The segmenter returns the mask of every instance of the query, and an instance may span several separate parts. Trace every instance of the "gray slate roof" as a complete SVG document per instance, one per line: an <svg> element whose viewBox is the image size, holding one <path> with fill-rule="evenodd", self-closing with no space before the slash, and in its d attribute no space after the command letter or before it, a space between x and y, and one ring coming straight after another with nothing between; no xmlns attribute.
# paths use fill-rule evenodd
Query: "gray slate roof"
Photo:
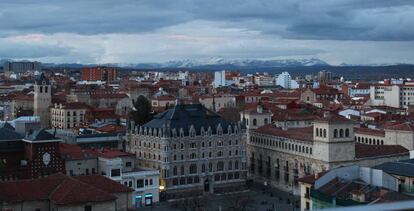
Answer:
<svg viewBox="0 0 414 211"><path fill-rule="evenodd" d="M193 125L197 135L201 134L201 127L204 127L204 130L207 131L208 127L211 127L212 133L215 134L218 126L220 124L223 130L223 133L226 133L230 123L225 120L220 116L214 112L204 107L200 104L192 104L188 105L178 104L172 108L165 111L155 116L152 120L147 123L143 125L143 127L152 128L162 128L168 125L171 130L175 128L178 135L181 127L184 131L184 135L188 136L190 126Z"/></svg>
<svg viewBox="0 0 414 211"><path fill-rule="evenodd" d="M412 177L414 177L414 159L409 159L407 160L399 160L401 161L390 162L384 163L374 167L376 169L380 169L389 174L396 175Z"/></svg>
<svg viewBox="0 0 414 211"><path fill-rule="evenodd" d="M20 140L24 137L24 136L16 132L14 127L10 125L10 124L6 122L7 123L3 123L0 127L0 141Z"/></svg>
<svg viewBox="0 0 414 211"><path fill-rule="evenodd" d="M44 74L43 72L39 77L36 78L35 83L36 85L40 85L44 84L46 85L50 85L50 81L49 80Z"/></svg>
<svg viewBox="0 0 414 211"><path fill-rule="evenodd" d="M30 134L25 137L26 140L35 141L53 140L55 140L59 139L52 134L46 131L46 129L42 129L40 130L33 132L35 133Z"/></svg>

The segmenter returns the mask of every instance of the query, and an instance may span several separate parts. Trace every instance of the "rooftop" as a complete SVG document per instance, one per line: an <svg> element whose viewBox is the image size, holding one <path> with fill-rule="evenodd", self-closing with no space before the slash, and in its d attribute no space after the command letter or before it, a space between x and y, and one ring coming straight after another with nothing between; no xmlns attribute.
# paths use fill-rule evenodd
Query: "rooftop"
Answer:
<svg viewBox="0 0 414 211"><path fill-rule="evenodd" d="M113 193L128 192L133 192L134 190L100 175L93 175L74 177L67 176L61 173L57 173L46 178L14 181L4 182L0 182L0 198L6 202L38 201L43 200L48 200L55 204L63 205L84 203L93 202L97 202L112 201L116 200L116 196L112 195Z"/></svg>
<svg viewBox="0 0 414 211"><path fill-rule="evenodd" d="M254 130L255 132L274 136L283 137L300 140L305 141L313 141L313 127L297 128L289 128L283 129L272 124L268 124L258 128L258 129Z"/></svg>

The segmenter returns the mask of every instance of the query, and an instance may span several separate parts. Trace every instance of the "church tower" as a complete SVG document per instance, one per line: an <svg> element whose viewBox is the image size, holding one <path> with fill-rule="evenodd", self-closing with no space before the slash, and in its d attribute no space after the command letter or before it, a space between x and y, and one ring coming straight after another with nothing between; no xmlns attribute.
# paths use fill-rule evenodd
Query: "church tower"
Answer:
<svg viewBox="0 0 414 211"><path fill-rule="evenodd" d="M313 126L314 153L313 154L316 159L325 161L326 162L330 162L351 161L355 159L354 125L353 122L343 117L336 114L325 113L324 117L316 120Z"/></svg>
<svg viewBox="0 0 414 211"><path fill-rule="evenodd" d="M51 97L52 99L51 90L51 86L50 81L47 79L43 73L36 79L34 87L34 116L38 116L40 117L41 127L44 128L49 128L50 126L50 113L49 106L51 106Z"/></svg>

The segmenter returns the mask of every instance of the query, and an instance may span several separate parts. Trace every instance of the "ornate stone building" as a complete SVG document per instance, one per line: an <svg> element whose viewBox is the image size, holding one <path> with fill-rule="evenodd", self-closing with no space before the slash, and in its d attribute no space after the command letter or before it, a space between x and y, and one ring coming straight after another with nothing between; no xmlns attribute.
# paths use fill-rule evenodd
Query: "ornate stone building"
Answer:
<svg viewBox="0 0 414 211"><path fill-rule="evenodd" d="M129 144L130 152L135 153L138 161L138 166L145 167L155 168L160 170L160 186L164 188L168 198L177 197L177 194L190 194L208 192L224 191L228 188L237 188L244 184L247 173L245 156L246 142L246 133L241 124L231 124L215 113L207 109L200 104L186 105L180 104L155 116L154 119L140 127L136 127L130 130L129 137Z"/></svg>
<svg viewBox="0 0 414 211"><path fill-rule="evenodd" d="M319 173L335 167L351 165L355 164L360 166L371 167L385 162L408 158L408 150L400 145L378 145L374 146L354 142L354 126L352 121L337 115L327 114L322 118L315 120L312 127L300 128L279 128L271 124L263 126L255 130L249 130L247 151L250 175L255 181L269 184L275 187L297 194L299 193L299 187L296 179L307 175Z"/></svg>

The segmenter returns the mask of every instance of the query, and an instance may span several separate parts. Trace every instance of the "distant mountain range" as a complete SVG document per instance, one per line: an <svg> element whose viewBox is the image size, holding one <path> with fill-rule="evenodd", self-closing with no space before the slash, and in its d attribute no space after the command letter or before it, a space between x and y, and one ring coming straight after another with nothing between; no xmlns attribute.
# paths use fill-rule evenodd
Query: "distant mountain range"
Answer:
<svg viewBox="0 0 414 211"><path fill-rule="evenodd" d="M219 57L215 57L213 58L197 60L189 60L191 59L171 61L162 63L150 63L128 64L116 64L117 67L123 67L145 69L172 68L178 68L201 69L241 69L252 68L291 67L319 66L331 66L324 61L315 58L309 59L287 59L269 60L247 59L227 59Z"/></svg>
<svg viewBox="0 0 414 211"><path fill-rule="evenodd" d="M224 69L233 70L252 70L269 69L276 68L274 69L287 68L313 68L336 67L380 67L402 65L412 65L410 64L397 63L383 64L377 64L359 65L343 63L339 65L332 65L318 58L304 59L275 59L271 60L253 59L227 59L220 57L212 57L214 58L202 59L195 59L175 60L166 62L152 63L117 63L95 64L90 64L68 63L63 64L47 63L43 63L43 67L58 67L77 68L95 66L107 66L131 69L183 69L206 70L220 70Z"/></svg>

